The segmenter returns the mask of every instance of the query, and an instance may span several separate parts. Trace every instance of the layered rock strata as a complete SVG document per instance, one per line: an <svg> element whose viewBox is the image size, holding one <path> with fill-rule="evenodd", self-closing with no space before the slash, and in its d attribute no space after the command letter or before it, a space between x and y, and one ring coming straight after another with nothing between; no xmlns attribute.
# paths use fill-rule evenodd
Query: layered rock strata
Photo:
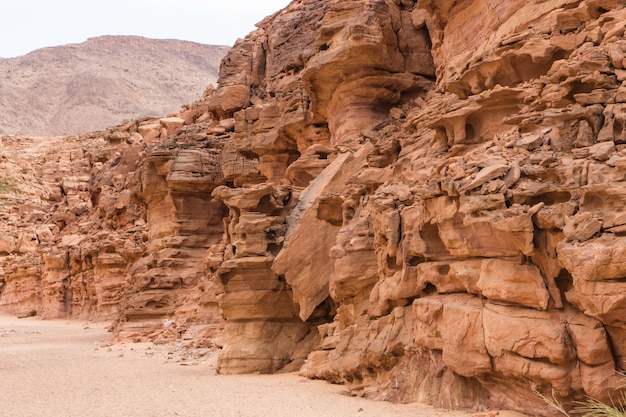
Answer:
<svg viewBox="0 0 626 417"><path fill-rule="evenodd" d="M616 371L625 370L626 350L624 239L626 62L624 54L626 7L618 0L557 0L545 2L489 1L300 0L258 24L258 30L237 42L221 64L219 87L178 114L166 118L128 122L81 143L81 150L63 157L72 174L60 175L56 186L44 175L23 173L17 180L32 187L19 195L40 196L45 209L30 218L23 202L13 204L7 215L24 236L13 238L8 231L0 242L4 278L0 298L4 310L52 315L114 317L119 338L185 337L210 343L223 317L223 351L217 368L223 373L268 372L299 369L302 374L348 385L355 394L394 401L426 401L445 407L508 407L539 416L555 414L534 392L557 398L567 406L586 395L606 400L622 385ZM8 158L7 172L37 166Z"/></svg>

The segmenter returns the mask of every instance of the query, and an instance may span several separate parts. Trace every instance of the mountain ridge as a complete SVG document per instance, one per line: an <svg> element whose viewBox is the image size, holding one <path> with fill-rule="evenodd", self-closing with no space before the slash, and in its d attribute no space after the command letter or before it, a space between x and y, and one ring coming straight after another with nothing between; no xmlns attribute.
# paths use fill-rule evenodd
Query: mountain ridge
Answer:
<svg viewBox="0 0 626 417"><path fill-rule="evenodd" d="M89 38L84 42L39 49L17 58L0 58L0 134L67 135L102 129L132 118L165 114L178 110L181 105L199 98L208 84L216 83L220 60L230 47L208 45L170 39L153 39L136 36L107 36Z"/></svg>

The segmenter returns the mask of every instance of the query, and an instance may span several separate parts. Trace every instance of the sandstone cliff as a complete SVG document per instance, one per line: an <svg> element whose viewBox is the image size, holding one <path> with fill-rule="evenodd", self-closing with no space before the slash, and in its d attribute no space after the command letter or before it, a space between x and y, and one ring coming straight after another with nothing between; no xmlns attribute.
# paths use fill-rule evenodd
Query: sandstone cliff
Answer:
<svg viewBox="0 0 626 417"><path fill-rule="evenodd" d="M171 117L136 120L93 135L56 140L52 151L44 140L4 137L2 151L4 236L0 238L1 309L28 315L112 318L117 339L183 338L197 344L224 344L218 368L222 373L299 371L310 377L345 383L355 394L395 401L427 401L445 407L511 407L539 417L553 413L533 391L568 401L588 395L605 400L622 385L615 371L626 369L626 289L624 196L626 192L626 122L625 1L612 0L488 1L373 0L299 0L259 24L257 30L238 42L222 61L218 88ZM23 152L38 145L43 151Z"/></svg>
<svg viewBox="0 0 626 417"><path fill-rule="evenodd" d="M162 115L178 109L182 103L188 103L202 94L208 84L216 82L219 64L229 47L207 45L175 40L159 40L133 36L104 36L89 39L82 43L40 49L20 57L0 60L0 133L6 134L55 135L72 135L105 128L131 118Z"/></svg>

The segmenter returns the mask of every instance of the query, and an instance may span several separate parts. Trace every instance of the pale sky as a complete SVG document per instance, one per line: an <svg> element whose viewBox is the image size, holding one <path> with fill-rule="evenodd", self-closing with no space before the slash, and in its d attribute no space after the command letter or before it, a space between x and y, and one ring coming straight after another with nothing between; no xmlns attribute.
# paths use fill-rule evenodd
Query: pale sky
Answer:
<svg viewBox="0 0 626 417"><path fill-rule="evenodd" d="M233 45L237 38L242 38L256 28L254 24L289 4L291 0L0 0L0 58L16 57L43 47L82 42L91 37L106 35L134 35L160 39L178 39L216 45Z"/></svg>

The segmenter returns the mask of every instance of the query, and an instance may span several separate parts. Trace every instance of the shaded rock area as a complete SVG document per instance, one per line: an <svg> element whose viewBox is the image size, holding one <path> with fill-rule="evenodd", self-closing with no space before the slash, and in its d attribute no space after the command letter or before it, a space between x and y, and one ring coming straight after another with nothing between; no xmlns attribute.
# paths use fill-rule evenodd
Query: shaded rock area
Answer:
<svg viewBox="0 0 626 417"><path fill-rule="evenodd" d="M221 373L300 371L303 375L345 384L357 395L399 402L424 401L448 408L509 407L536 416L556 415L534 392L556 397L568 406L587 395L607 401L622 385L616 371L626 370L626 265L623 260L626 249L626 135L625 2L616 0L490 1L299 0L258 24L258 30L237 42L222 62L218 88L169 117L137 120L86 136L50 139L4 137L1 153L3 229L0 238L0 300L2 311L23 314L111 319L117 340L185 339L200 346L224 346L217 367Z"/></svg>

